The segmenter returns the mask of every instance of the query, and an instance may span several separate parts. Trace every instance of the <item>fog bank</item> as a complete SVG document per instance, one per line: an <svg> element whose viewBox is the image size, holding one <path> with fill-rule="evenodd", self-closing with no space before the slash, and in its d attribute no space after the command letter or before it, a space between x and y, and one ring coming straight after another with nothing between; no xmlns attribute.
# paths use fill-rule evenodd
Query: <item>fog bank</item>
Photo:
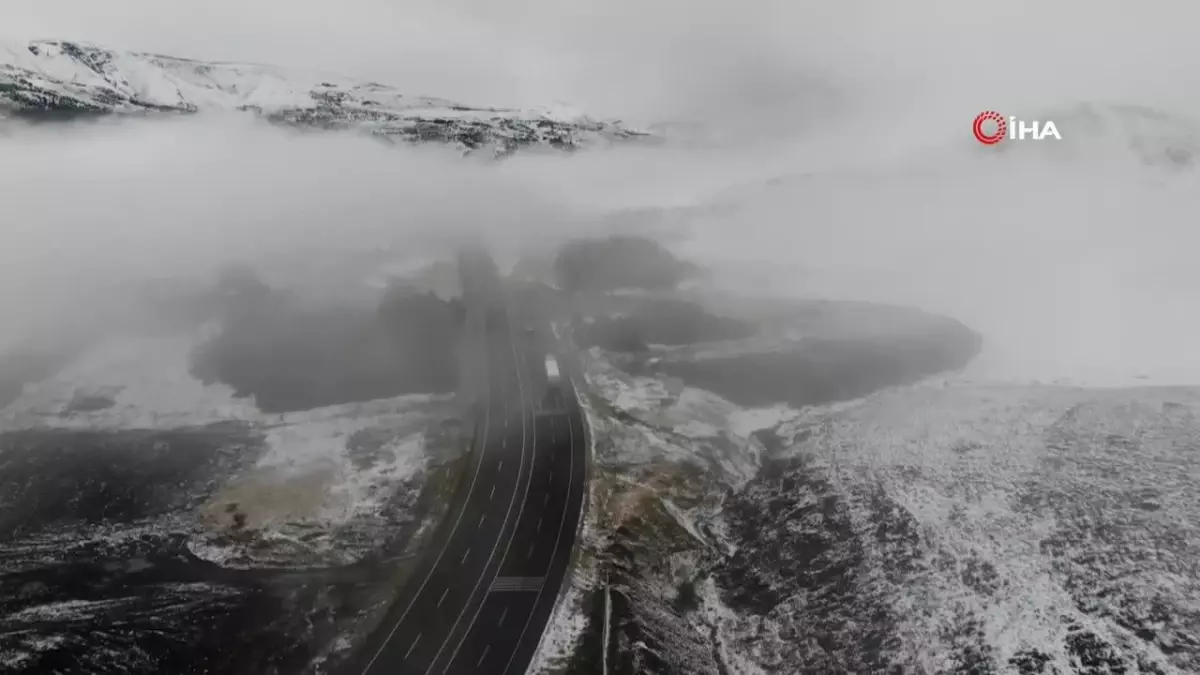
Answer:
<svg viewBox="0 0 1200 675"><path fill-rule="evenodd" d="M5 7L4 37L64 37L199 58L267 61L384 81L419 93L459 98L470 104L534 104L564 100L591 113L639 122L695 122L665 147L616 149L568 156L521 156L499 165L465 161L435 150L399 149L344 135L292 134L231 117L161 123L23 128L0 134L0 195L6 210L0 264L5 307L44 308L116 277L202 272L224 259L277 260L298 275L331 250L417 249L413 237L481 230L514 249L595 228L598 215L628 207L663 209L661 224L689 236L680 252L719 269L725 283L765 292L893 301L953 315L986 335L978 372L985 376L1093 381L1200 382L1200 349L1194 348L1200 295L1195 217L1200 212L1194 158L1200 136L1183 131L1130 130L1117 120L1090 127L1079 105L1137 105L1178 120L1193 120L1200 105L1186 75L1200 67L1200 50L1189 37L1200 7L1178 1L969 4L935 0L897 5L876 0L834 4L633 2L404 3L358 0L337 6L305 2L208 3L201 9L163 11L145 0L124 0L99 6L74 0L15 0ZM1063 145L982 148L967 133L971 117L986 108L1028 119L1059 119ZM1174 168L1151 165L1138 149L1159 141L1182 159Z"/></svg>

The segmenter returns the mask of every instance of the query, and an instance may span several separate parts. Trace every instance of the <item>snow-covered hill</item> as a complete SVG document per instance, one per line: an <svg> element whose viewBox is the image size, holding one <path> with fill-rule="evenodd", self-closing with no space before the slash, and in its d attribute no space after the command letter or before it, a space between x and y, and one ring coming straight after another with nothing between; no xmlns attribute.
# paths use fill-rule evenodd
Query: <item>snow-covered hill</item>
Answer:
<svg viewBox="0 0 1200 675"><path fill-rule="evenodd" d="M583 562L541 672L586 673L603 652L610 674L676 672L679 667L710 675L785 673L989 673L1085 675L1195 673L1200 666L1194 484L1198 477L1200 391L1193 388L1096 389L975 383L957 377L886 389L856 401L804 408L741 409L708 392L621 373L595 354L586 355L596 450L592 527L585 535Z"/></svg>
<svg viewBox="0 0 1200 675"><path fill-rule="evenodd" d="M454 144L466 150L490 149L502 155L524 146L545 146L568 150L599 142L646 137L645 133L623 127L619 122L598 121L570 109L515 109L467 106L443 99L405 95L389 86L284 69L266 65L207 62L143 53L114 51L88 44L65 41L37 41L26 44L0 44L0 120L7 114L39 118L63 118L91 114L195 113L205 111L245 111L277 123L327 129L359 130L390 140L410 143L435 142Z"/></svg>

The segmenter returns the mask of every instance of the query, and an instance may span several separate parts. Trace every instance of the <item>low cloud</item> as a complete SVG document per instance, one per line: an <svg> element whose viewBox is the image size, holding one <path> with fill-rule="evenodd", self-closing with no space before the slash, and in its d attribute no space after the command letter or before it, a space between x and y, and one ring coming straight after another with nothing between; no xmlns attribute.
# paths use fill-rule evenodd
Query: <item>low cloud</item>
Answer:
<svg viewBox="0 0 1200 675"><path fill-rule="evenodd" d="M281 251L412 245L416 234L482 230L508 243L544 242L580 231L605 211L631 207L665 209L659 220L693 234L685 252L726 270L729 279L791 293L903 302L953 314L986 334L994 373L1039 377L1137 374L1200 379L1190 307L1200 306L1200 283L1187 252L1195 249L1196 177L1183 131L1145 126L1146 115L1109 114L1129 105L1178 121L1195 119L1200 101L1185 83L1200 63L1191 35L1200 7L1164 0L1132 5L1114 0L984 5L938 0L901 4L862 0L844 3L526 2L389 3L215 2L193 10L134 0L97 4L75 0L13 0L5 10L6 38L62 37L199 58L264 61L385 81L418 94L443 95L474 104L518 105L566 101L594 114L650 122L697 122L705 131L691 143L484 163L342 135L294 134L235 118L20 129L0 137L6 242L0 258L9 304L28 301L28 288L89 288L97 278L211 267L224 258L278 257ZM973 144L967 125L984 108L1028 119L1054 119L1065 140L1056 148L1025 143L990 149ZM1109 117L1089 126L1089 105Z"/></svg>

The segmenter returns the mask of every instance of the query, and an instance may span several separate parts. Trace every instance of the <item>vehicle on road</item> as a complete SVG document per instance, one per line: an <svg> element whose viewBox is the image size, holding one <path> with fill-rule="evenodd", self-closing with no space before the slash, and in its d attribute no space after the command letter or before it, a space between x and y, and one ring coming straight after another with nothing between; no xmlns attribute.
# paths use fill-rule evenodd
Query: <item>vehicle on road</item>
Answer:
<svg viewBox="0 0 1200 675"><path fill-rule="evenodd" d="M561 376L556 358L549 354L545 359L545 368L548 381L552 384L557 384L561 382Z"/></svg>

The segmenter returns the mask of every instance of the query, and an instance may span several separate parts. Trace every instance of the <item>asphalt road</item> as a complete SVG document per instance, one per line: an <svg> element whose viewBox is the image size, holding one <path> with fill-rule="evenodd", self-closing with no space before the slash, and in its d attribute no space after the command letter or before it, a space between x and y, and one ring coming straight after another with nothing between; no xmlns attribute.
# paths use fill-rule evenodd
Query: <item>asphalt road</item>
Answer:
<svg viewBox="0 0 1200 675"><path fill-rule="evenodd" d="M582 416L568 381L555 386L545 380L544 355L555 346L547 326L512 316L491 259L475 258L462 272L470 330L478 331L472 347L485 357L486 393L479 405L475 446L453 504L426 554L349 673L366 675L467 674L518 674L526 671L554 607L569 563L585 487L586 444Z"/></svg>

